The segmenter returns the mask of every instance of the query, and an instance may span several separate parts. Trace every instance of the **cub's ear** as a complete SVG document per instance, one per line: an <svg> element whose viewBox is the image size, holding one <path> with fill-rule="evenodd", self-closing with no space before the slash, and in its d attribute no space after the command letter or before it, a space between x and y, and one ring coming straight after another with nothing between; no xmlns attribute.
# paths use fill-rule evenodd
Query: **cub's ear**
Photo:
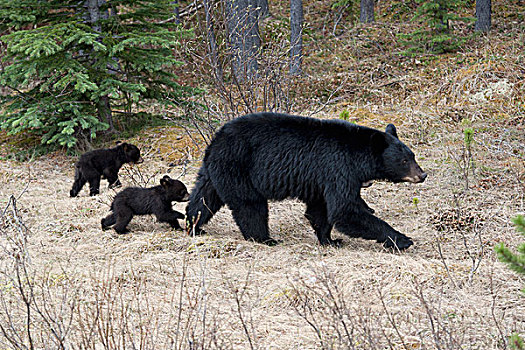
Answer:
<svg viewBox="0 0 525 350"><path fill-rule="evenodd" d="M392 124L388 124L386 128L385 132L390 134L396 138L398 138L396 127Z"/></svg>
<svg viewBox="0 0 525 350"><path fill-rule="evenodd" d="M371 135L370 142L371 148L373 153L375 154L379 154L383 152L388 146L384 133L377 131L376 131Z"/></svg>
<svg viewBox="0 0 525 350"><path fill-rule="evenodd" d="M160 184L164 187L165 187L169 186L171 179L168 175L166 175L160 180Z"/></svg>

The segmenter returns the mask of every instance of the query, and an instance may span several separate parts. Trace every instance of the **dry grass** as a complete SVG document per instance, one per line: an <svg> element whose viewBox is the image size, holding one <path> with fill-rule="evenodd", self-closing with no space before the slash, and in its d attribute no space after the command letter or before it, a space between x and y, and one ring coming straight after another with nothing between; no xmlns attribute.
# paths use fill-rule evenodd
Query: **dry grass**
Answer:
<svg viewBox="0 0 525 350"><path fill-rule="evenodd" d="M271 203L270 224L272 236L284 242L273 248L244 241L226 208L220 211L207 228L212 235L192 238L156 222L150 217L134 218L130 226L132 234L121 236L100 229L100 220L107 212L114 192L104 188L99 197L89 198L85 189L77 199L67 197L73 174L73 158L53 154L29 163L2 161L0 167L2 207L7 207L10 195L20 196L17 202L20 217L28 229L24 248L29 257L23 265L29 272L21 284L33 286L32 339L40 347L52 347L56 342L45 319L61 320L65 344L77 348L97 348L105 343L108 348L184 348L274 348L448 349L463 348L475 349L504 348L507 334L525 329L525 306L520 291L524 281L496 260L491 247L501 240L514 247L519 239L509 223L512 216L523 211L524 169L520 159L496 156L479 146L474 147L474 155L478 168L470 189L465 190L459 167L451 155L461 153L461 131L436 133L428 143L418 144L410 127L420 121L407 119L406 126L400 126L400 135L412 144L421 165L431 174L425 183L417 186L377 183L362 194L380 217L414 238L415 246L400 254L387 251L376 243L346 238L343 248L321 248L303 215L304 204L293 201ZM21 335L20 343L28 344L26 313L12 278L17 256L9 239L17 236L16 226L4 221L2 228L2 302L9 303L1 312L3 325L10 325L5 315L19 316L10 322ZM140 168L126 168L121 172L124 185L136 184L151 185L166 172L178 177L189 186L194 182L198 161L190 161L184 166L168 167L156 150L166 146L150 147ZM479 130L476 139L489 139L486 131ZM180 129L165 129L164 133L181 133ZM3 217L12 217L9 206ZM157 174L155 178L146 178L144 174ZM37 308L48 310L39 316ZM508 138L509 145L517 140Z"/></svg>
<svg viewBox="0 0 525 350"><path fill-rule="evenodd" d="M100 196L89 198L85 188L77 199L68 197L75 159L55 153L26 163L0 160L0 205L3 212L0 230L0 343L2 348L148 349L159 348L187 349L208 348L245 349L505 349L511 332L525 333L525 302L521 290L525 281L497 261L492 246L501 241L514 248L520 240L509 220L525 210L525 188L523 26L507 27L496 21L493 37L482 38L462 52L422 62L396 55L395 34L407 28L382 23L365 28L358 26L336 37L326 33L326 41L307 41L305 65L314 68L296 85L297 103L310 111L325 107L320 117L338 117L343 110L348 110L350 120L382 129L388 121L396 123L401 138L413 149L421 166L430 174L426 182L419 185L378 183L363 191L363 197L382 219L413 238L416 245L401 253L384 250L378 243L344 237L342 248L321 248L303 215L304 205L293 200L270 204L270 228L272 236L283 241L273 248L244 241L227 208L220 211L208 225L209 236L189 237L147 217L135 217L129 227L133 233L121 236L100 229L100 219L106 215L115 192L102 187ZM120 172L123 185L153 186L166 172L192 187L201 157L193 138L180 128L165 127L151 130L132 140L144 150L146 161L137 168L126 167ZM467 163L463 130L470 127L475 131L473 148L474 172L465 173ZM184 211L184 204L176 204L178 211Z"/></svg>

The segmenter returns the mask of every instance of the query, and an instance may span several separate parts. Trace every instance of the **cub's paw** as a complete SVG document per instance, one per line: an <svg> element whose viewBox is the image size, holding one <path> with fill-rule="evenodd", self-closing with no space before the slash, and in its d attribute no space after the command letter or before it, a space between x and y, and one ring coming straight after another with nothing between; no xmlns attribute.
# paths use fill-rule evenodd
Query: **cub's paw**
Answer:
<svg viewBox="0 0 525 350"><path fill-rule="evenodd" d="M338 247L338 248L342 246L343 242L343 240L341 239L334 239L328 238L328 239L319 243L323 246L329 246Z"/></svg>
<svg viewBox="0 0 525 350"><path fill-rule="evenodd" d="M182 230L182 228L178 222L179 221L176 220L169 222L170 227L175 230Z"/></svg>
<svg viewBox="0 0 525 350"><path fill-rule="evenodd" d="M201 229L190 229L186 231L189 236L197 236L206 235L208 234L205 230ZM188 224L186 224L187 226L185 227L188 227Z"/></svg>
<svg viewBox="0 0 525 350"><path fill-rule="evenodd" d="M130 232L127 228L126 228L119 230L115 229L115 231L119 234L126 234Z"/></svg>
<svg viewBox="0 0 525 350"><path fill-rule="evenodd" d="M275 246L283 242L280 240L276 240L272 238L268 238L268 239L263 240L259 243L262 243L269 246Z"/></svg>
<svg viewBox="0 0 525 350"><path fill-rule="evenodd" d="M107 230L111 225L106 224L106 219L104 218L102 219L101 220L101 226L102 230Z"/></svg>

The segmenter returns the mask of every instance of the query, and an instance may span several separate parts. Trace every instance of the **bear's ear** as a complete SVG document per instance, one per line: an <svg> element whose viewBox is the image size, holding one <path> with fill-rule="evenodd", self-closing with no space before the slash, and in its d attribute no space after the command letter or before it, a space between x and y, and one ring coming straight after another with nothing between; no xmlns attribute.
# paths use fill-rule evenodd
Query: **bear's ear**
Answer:
<svg viewBox="0 0 525 350"><path fill-rule="evenodd" d="M377 131L376 131L371 135L370 142L371 148L374 154L379 154L383 152L388 146L388 144L384 133Z"/></svg>
<svg viewBox="0 0 525 350"><path fill-rule="evenodd" d="M398 138L396 127L392 124L388 124L386 128L385 132L390 134L396 138Z"/></svg>

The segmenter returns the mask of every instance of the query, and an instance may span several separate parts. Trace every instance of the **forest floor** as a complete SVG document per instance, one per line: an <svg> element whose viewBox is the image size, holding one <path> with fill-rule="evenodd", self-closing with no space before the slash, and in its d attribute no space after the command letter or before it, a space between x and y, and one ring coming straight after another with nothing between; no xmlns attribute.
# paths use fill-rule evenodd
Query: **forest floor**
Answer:
<svg viewBox="0 0 525 350"><path fill-rule="evenodd" d="M377 183L361 192L366 202L376 211L376 215L414 239L414 246L400 253L387 250L377 243L333 234L344 240L342 247L320 247L313 231L304 216L305 205L293 200L270 203L270 234L283 242L275 247L244 241L227 208L223 208L207 225L208 236L190 237L148 216L134 218L129 227L131 234L121 235L100 229L100 219L106 215L115 192L102 183L100 196L89 197L85 188L77 198L69 198L76 158L57 152L23 162L5 159L12 146L5 137L0 148L0 206L2 210L0 264L2 275L0 306L3 348L10 343L39 344L41 348L58 347L61 342L72 348L161 348L310 349L327 348L370 349L508 349L508 337L515 332L525 335L525 280L498 261L493 247L501 241L513 249L523 241L510 219L525 212L525 86L524 26L496 17L494 33L468 44L466 49L428 61L396 55L390 34L403 29L382 23L354 27L336 36L327 34L323 43L306 42L308 72L294 89L308 107L292 112L315 111L315 118L343 118L360 124L383 129L389 121L397 125L399 137L415 152L418 163L430 175L422 185ZM199 133L174 125L154 127L128 140L143 149L144 164L123 167L120 176L123 185L154 186L165 173L193 187L205 142L194 142ZM464 140L467 128L474 132L470 148ZM175 209L184 212L185 203L177 203Z"/></svg>

